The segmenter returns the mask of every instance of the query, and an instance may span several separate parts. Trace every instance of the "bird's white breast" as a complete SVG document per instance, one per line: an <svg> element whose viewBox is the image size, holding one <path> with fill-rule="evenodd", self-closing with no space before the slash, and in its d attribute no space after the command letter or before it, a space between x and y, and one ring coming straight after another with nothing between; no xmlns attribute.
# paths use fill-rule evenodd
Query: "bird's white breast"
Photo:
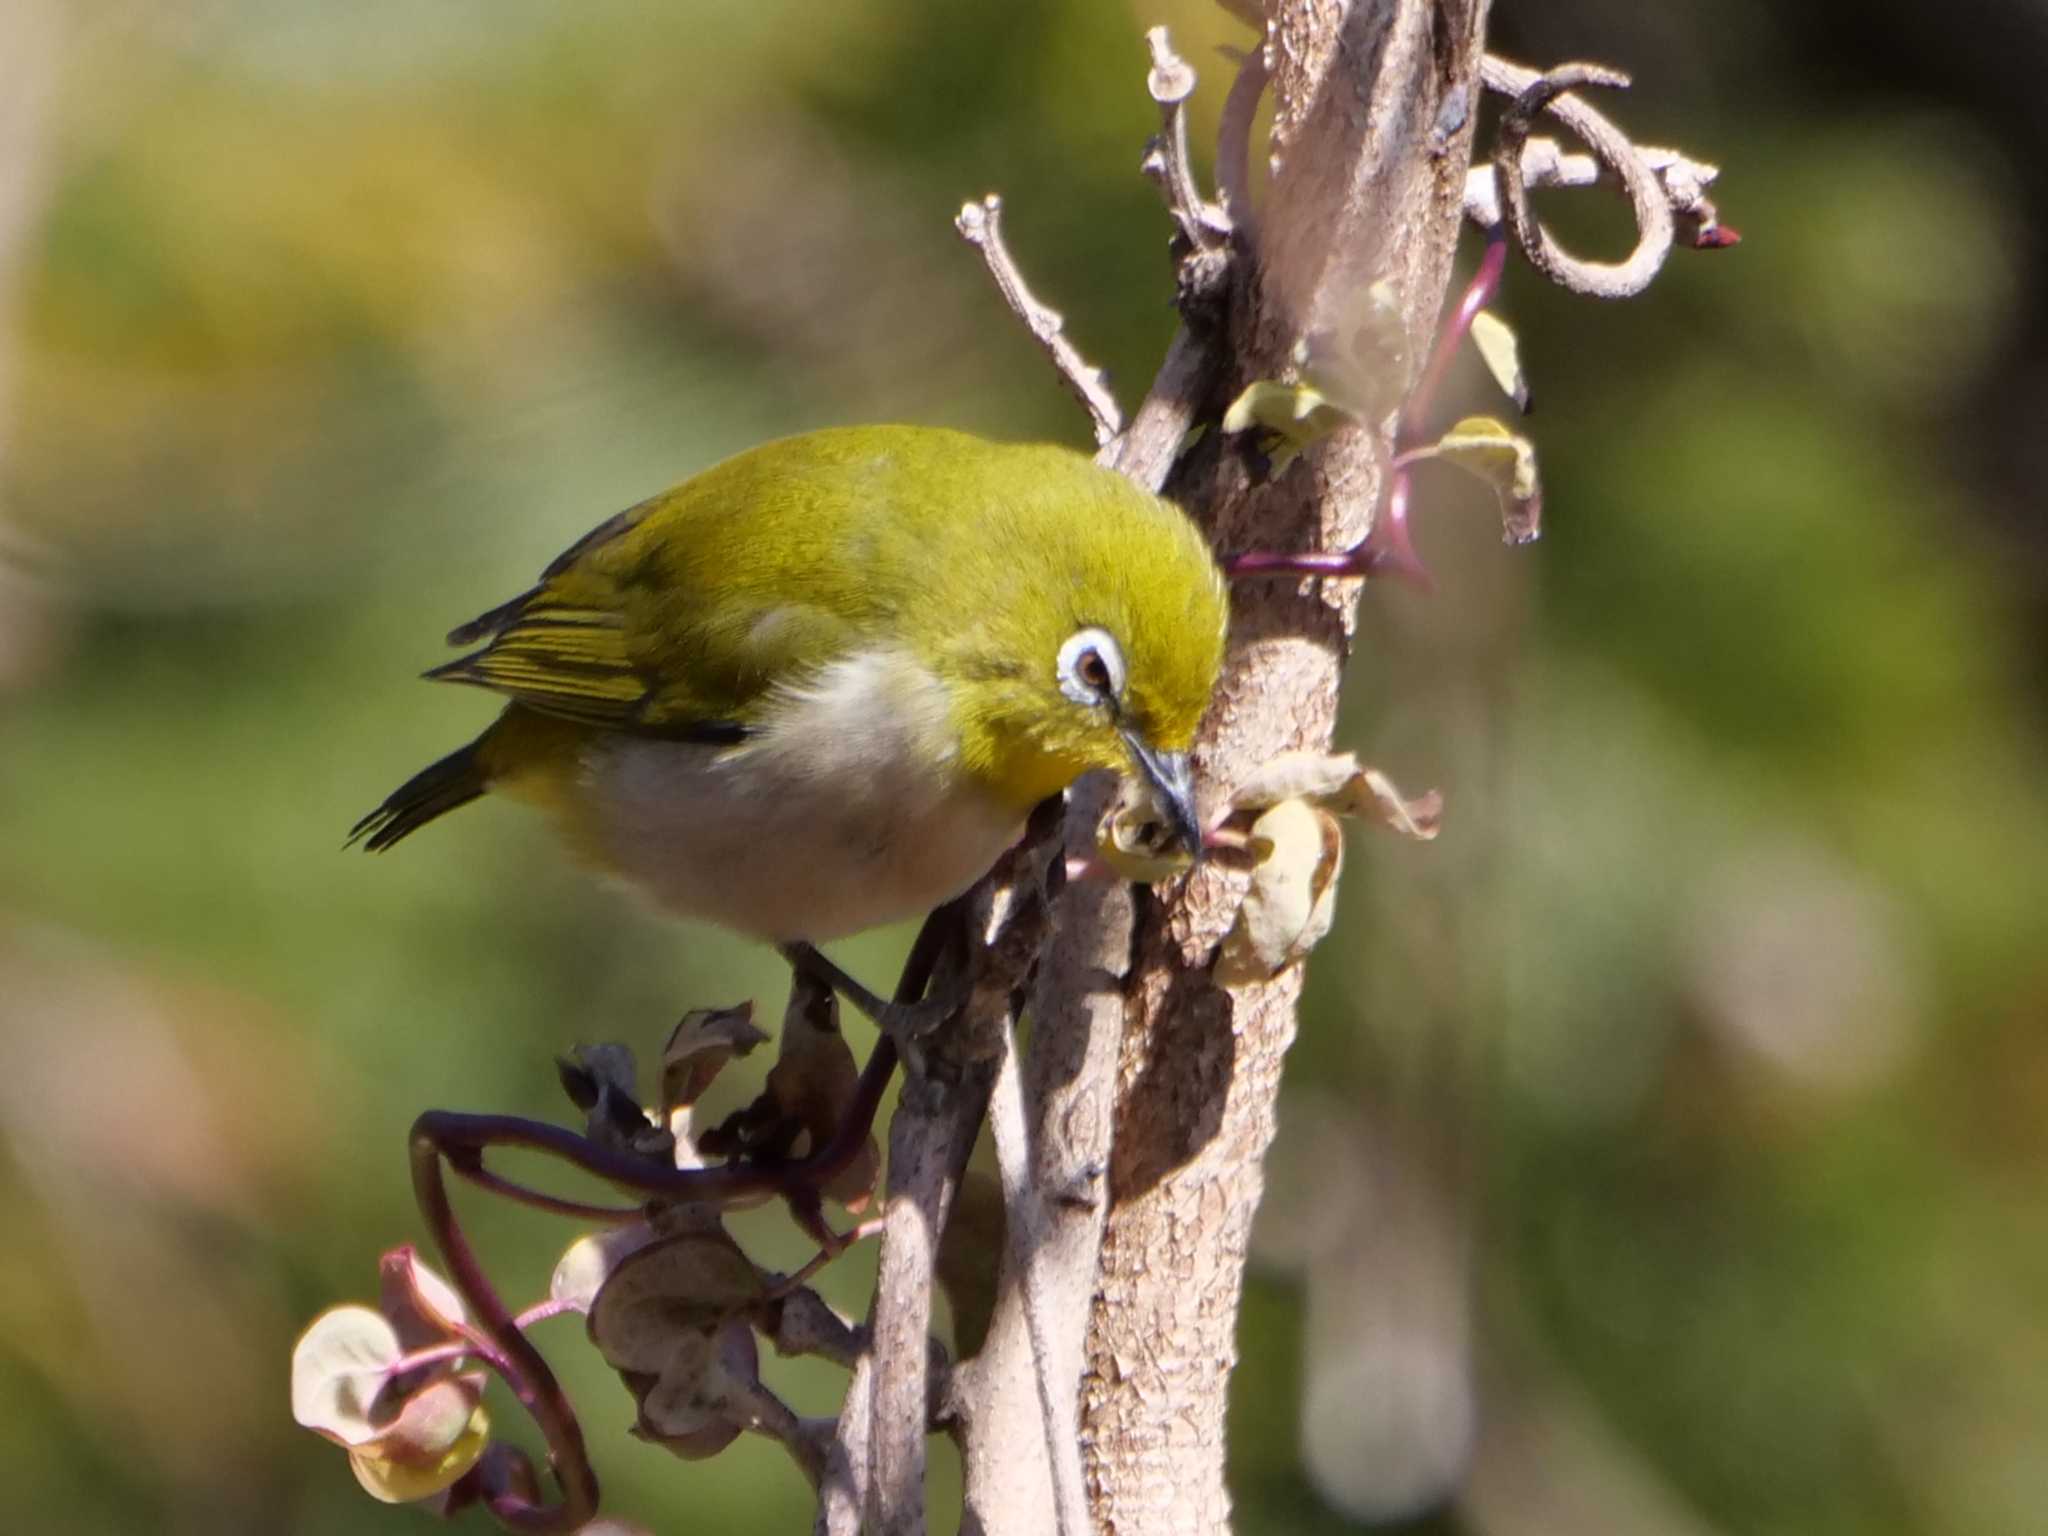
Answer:
<svg viewBox="0 0 2048 1536"><path fill-rule="evenodd" d="M821 941L922 913L966 889L1015 837L1021 818L963 774L943 686L903 652L858 653L827 666L806 686L785 691L748 741L733 748L620 737L587 748L582 785L602 852L617 871L671 909L766 939Z"/></svg>

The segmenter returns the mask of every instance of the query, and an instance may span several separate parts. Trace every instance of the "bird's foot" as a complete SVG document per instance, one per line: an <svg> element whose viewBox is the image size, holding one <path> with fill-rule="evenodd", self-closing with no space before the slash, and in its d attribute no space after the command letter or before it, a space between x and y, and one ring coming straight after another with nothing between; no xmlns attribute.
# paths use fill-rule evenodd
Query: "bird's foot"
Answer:
<svg viewBox="0 0 2048 1536"><path fill-rule="evenodd" d="M898 1001L882 998L808 942L780 944L777 948L793 968L827 984L886 1033L909 1060L913 1059L920 1041L951 1019L958 1011L965 998L945 995L930 996L913 1001Z"/></svg>

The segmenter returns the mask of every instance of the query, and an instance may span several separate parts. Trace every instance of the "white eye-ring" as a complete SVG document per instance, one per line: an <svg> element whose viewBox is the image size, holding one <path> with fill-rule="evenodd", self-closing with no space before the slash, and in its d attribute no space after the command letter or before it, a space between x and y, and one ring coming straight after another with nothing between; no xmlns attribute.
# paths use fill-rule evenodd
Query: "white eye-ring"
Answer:
<svg viewBox="0 0 2048 1536"><path fill-rule="evenodd" d="M1122 697L1126 681L1126 669L1121 651L1113 637L1102 628L1090 627L1078 631L1064 642L1058 654L1057 673L1062 692L1070 699L1085 706L1110 705Z"/></svg>

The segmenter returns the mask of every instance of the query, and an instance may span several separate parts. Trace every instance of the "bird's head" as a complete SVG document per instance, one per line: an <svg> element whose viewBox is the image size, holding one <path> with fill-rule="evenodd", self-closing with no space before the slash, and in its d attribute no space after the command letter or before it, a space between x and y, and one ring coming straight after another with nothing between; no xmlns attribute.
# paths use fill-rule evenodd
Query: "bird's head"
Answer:
<svg viewBox="0 0 2048 1536"><path fill-rule="evenodd" d="M952 610L949 633L936 638L940 672L952 691L965 764L986 786L1019 807L1029 806L1094 768L1134 774L1148 781L1187 848L1199 853L1201 833L1187 755L1220 670L1227 613L1225 582L1201 534L1179 509L1076 455L1042 449L1017 451L1049 456L1014 481L989 538L959 555L956 588L969 599Z"/></svg>

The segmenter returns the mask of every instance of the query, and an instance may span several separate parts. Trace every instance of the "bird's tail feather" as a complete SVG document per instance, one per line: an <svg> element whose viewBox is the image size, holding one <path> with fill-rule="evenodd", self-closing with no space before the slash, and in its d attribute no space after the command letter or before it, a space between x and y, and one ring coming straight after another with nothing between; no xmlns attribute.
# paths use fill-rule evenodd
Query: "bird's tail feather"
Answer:
<svg viewBox="0 0 2048 1536"><path fill-rule="evenodd" d="M476 799L485 792L486 780L476 742L472 742L426 767L392 792L378 807L354 825L346 842L350 846L360 842L367 852L383 851L433 820Z"/></svg>

